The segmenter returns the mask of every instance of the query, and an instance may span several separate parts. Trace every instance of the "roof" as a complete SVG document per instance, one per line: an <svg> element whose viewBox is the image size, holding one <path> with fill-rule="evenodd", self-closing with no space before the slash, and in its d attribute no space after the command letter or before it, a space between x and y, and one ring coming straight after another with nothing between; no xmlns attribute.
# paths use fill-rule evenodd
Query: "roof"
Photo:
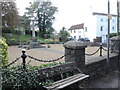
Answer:
<svg viewBox="0 0 120 90"><path fill-rule="evenodd" d="M108 16L108 14L104 13L93 12L93 15L99 15ZM111 14L112 16L117 17L117 15L113 14Z"/></svg>
<svg viewBox="0 0 120 90"><path fill-rule="evenodd" d="M71 26L68 30L72 30L79 29L83 29L84 27L84 23L80 24L79 24Z"/></svg>

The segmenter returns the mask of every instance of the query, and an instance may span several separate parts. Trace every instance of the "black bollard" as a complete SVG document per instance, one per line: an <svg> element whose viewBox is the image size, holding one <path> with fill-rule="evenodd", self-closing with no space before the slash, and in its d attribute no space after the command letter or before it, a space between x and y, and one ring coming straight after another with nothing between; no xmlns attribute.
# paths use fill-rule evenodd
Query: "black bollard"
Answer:
<svg viewBox="0 0 120 90"><path fill-rule="evenodd" d="M25 60L27 57L26 53L25 55L26 50L24 48L22 51L22 55L21 56L23 60L23 69L26 69L26 62Z"/></svg>
<svg viewBox="0 0 120 90"><path fill-rule="evenodd" d="M103 47L102 46L102 42L100 45L100 55L98 56L102 56L102 51Z"/></svg>

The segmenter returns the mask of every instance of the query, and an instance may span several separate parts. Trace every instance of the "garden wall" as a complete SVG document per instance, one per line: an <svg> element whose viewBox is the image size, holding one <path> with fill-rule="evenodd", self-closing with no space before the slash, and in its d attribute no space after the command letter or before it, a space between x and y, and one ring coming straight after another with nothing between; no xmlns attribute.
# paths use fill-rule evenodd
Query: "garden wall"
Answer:
<svg viewBox="0 0 120 90"><path fill-rule="evenodd" d="M90 75L90 78L95 77L93 78L98 77L100 77L98 76L104 75L109 72L111 72L115 70L118 70L119 66L119 62L120 62L118 59L120 58L118 56L120 55L113 53L111 54L110 55L109 62L107 62L107 56L105 56L99 57L101 56L97 57L94 57L90 59L87 60L88 62L87 61L83 70L84 73Z"/></svg>

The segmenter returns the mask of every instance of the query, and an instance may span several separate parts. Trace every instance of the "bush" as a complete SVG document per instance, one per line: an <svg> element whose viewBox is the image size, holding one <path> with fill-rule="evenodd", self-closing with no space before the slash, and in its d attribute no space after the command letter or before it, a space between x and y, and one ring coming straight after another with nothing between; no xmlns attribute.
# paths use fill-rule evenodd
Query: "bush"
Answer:
<svg viewBox="0 0 120 90"><path fill-rule="evenodd" d="M8 64L8 44L7 46L6 41L3 37L0 41L0 66L4 66L4 65Z"/></svg>
<svg viewBox="0 0 120 90"><path fill-rule="evenodd" d="M26 70L22 69L22 66L18 66L20 67L9 68L4 70L2 70L2 77L3 75L2 80L2 89L5 90L3 89L7 90L5 89L12 90L37 90L35 89L40 90L45 90L41 88L43 88L41 85L40 79L39 79L37 75L39 74L35 71L33 70Z"/></svg>
<svg viewBox="0 0 120 90"><path fill-rule="evenodd" d="M2 76L3 76L2 78L3 90L6 89L11 90L15 89L13 90L44 90L44 87L42 86L50 84L52 81L53 80L49 81L43 80L38 77L39 76L39 72L37 70L41 69L39 68L51 67L56 65L65 64L64 62L62 63L51 63L45 64L38 66L34 66L26 65L26 69L23 69L23 66L21 65L15 67L11 67L3 69L2 70Z"/></svg>

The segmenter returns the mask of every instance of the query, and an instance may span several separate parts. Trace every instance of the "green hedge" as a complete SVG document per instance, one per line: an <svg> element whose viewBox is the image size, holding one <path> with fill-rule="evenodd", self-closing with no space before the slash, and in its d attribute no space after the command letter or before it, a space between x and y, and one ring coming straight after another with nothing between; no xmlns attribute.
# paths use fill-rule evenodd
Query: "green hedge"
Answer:
<svg viewBox="0 0 120 90"><path fill-rule="evenodd" d="M8 44L7 46L6 41L3 37L1 40L0 38L0 66L4 66L4 65L8 64Z"/></svg>

